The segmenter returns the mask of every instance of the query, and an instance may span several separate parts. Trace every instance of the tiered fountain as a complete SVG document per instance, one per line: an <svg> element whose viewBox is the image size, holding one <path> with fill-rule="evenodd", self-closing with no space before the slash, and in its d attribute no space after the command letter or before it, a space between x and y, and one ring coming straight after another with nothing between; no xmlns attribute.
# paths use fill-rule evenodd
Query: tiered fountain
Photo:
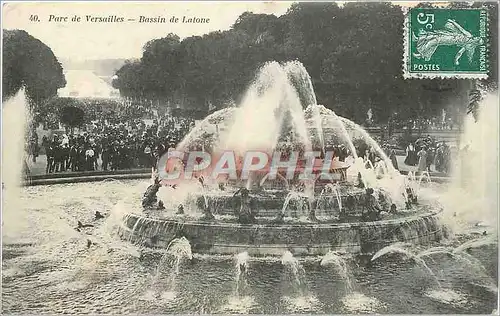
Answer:
<svg viewBox="0 0 500 316"><path fill-rule="evenodd" d="M179 145L178 150L186 151L203 149L213 156L228 149L240 154L253 150L272 152L292 150L330 152L333 144L336 154L329 171L332 176L329 180L300 181L298 177L288 180L281 174L274 181L266 174L255 172L248 180L219 182L206 177L179 184L177 191L164 188L170 196L164 199L166 210L140 210L136 213L127 214L120 233L123 238L152 247L167 247L174 238L183 237L189 239L194 253L231 254L246 252L251 255L283 254L286 250L295 255L323 255L332 251L371 254L395 242L423 244L439 240L442 232L438 219L441 207L416 203L414 183L397 172L379 145L358 125L317 104L310 77L300 62L292 62L282 65L272 61L263 67L239 107L228 108L215 112L200 123ZM239 191L243 187L248 190L256 222L242 224L234 214L239 208ZM353 139L359 139L375 151L380 161L376 166L367 166L357 154ZM171 196L184 187L190 191L182 205L183 212L178 211L179 204ZM369 199L376 202L382 213L372 216L367 213Z"/></svg>

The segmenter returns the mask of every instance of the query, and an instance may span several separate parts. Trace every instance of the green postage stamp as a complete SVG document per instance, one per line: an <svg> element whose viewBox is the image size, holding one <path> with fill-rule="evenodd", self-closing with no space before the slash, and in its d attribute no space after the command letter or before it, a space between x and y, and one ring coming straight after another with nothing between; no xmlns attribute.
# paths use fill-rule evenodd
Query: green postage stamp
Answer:
<svg viewBox="0 0 500 316"><path fill-rule="evenodd" d="M404 78L457 78L484 79L488 77L488 10L483 8L471 9L412 8L407 11L404 28L405 32L404 67Z"/></svg>

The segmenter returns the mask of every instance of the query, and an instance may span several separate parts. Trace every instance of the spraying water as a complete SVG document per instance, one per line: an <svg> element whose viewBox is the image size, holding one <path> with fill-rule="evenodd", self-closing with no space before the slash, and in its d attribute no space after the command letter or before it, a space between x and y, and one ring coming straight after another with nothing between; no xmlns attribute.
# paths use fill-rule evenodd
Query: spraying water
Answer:
<svg viewBox="0 0 500 316"><path fill-rule="evenodd" d="M446 211L444 218L451 229L458 233L479 222L486 224L491 232L496 232L498 228L498 194L499 190L498 169L499 133L498 111L498 96L489 93L479 105L479 113L477 123L471 115L467 117L464 126L464 131L460 139L459 155L453 171L453 181L448 192L442 200Z"/></svg>
<svg viewBox="0 0 500 316"><path fill-rule="evenodd" d="M7 259L10 266L19 265L18 270L10 269L8 276L23 274L23 269L30 270L35 262L51 261L50 271L34 274L44 290L47 282L60 283L65 297L69 289L96 288L95 292L84 293L80 300L71 297L65 302L77 307L84 299L90 312L97 310L96 306L102 301L106 304L105 300L88 301L87 298L95 295L99 297L108 296L119 301L124 297L120 307L132 299L144 271L136 255L129 256L132 252L113 251L109 253L107 248L116 248L117 241L110 237L124 214L132 211L137 202L120 203L109 212L108 220L91 232L99 245L88 249L84 244L86 240L85 233L78 233L73 228L76 217L92 216L95 208L108 209L118 200L138 192L137 187L116 181L112 183L109 181L85 186L77 185L25 188L28 196L42 195L43 199L33 199L24 202L16 197L12 200L15 207L4 208L4 220L9 220L2 237L18 242L27 238L31 242L35 241L39 243L29 254L16 258ZM180 238L169 245L167 253L158 266L171 268L165 275L171 290L162 297L169 297L169 293L173 293L181 268L182 259L193 258L188 239ZM291 311L303 310L305 306L316 305L314 297L306 295L304 267L288 252L283 255L282 263L292 277L290 284L297 289L298 298L290 301ZM365 311L372 312L380 308L380 302L374 299L359 293L353 293L343 300L344 306L350 311ZM19 94L8 102L21 104L22 109L16 107L14 113L10 113L6 103L3 109L4 118L8 115L13 115L19 119L18 124L6 125L12 123L6 118L3 129L9 131L19 128L22 136L27 107L23 99ZM16 158L7 164L6 160L16 155L4 155L3 175L11 171L16 172L20 176L5 177L7 190L18 185L21 172L21 163ZM237 293L243 293L245 289L241 285L246 276L245 272L248 266L248 253L242 253L236 256L236 278L240 284ZM452 256L464 257L475 265L474 260L463 250L493 243L495 239L492 235L491 239L477 240L461 246L450 252ZM429 291L429 297L441 297L441 301L451 300L456 302L461 296L449 291ZM325 263L334 264L341 274L348 271L347 265L342 263L337 255L331 254L324 258ZM423 258L442 251L448 254L450 250L440 249L431 249L415 256L407 250L403 249L408 257L412 255L425 264ZM6 138L6 148L19 152L21 158L23 141L18 139L11 145ZM22 229L15 237L12 232L29 221L28 229ZM30 295L36 296L38 292L32 292L32 283L28 282ZM16 286L24 280L10 281L10 286ZM205 294L202 312L208 308ZM100 290L104 287L111 289L104 295ZM110 278L107 284L99 284L104 278ZM383 255L382 251L374 256L374 260ZM138 268L134 275L130 272L134 266ZM240 300L238 306L248 306ZM76 188L80 194L73 197ZM12 187L8 181L18 183ZM393 252L405 253L394 248ZM56 306L49 310L59 311ZM45 199L51 202L43 205ZM122 270L115 269L122 264ZM74 282L73 277L77 278L79 283ZM120 292L128 286L127 292ZM71 204L67 199L72 195ZM226 110L225 115L234 110ZM248 313L249 309L245 307L243 310ZM17 306L11 302L9 306ZM16 308L23 310L24 306ZM113 283L121 277L119 282ZM97 196L99 203L95 202Z"/></svg>
<svg viewBox="0 0 500 316"><path fill-rule="evenodd" d="M159 293L160 291L160 278L165 267L170 268L167 281L167 289L162 295L161 293L162 298L174 299L176 296L176 281L180 271L180 267L183 259L191 260L193 257L189 241L184 237L173 239L168 246L166 252L161 258L152 281L153 288Z"/></svg>
<svg viewBox="0 0 500 316"><path fill-rule="evenodd" d="M429 274L433 279L438 287L441 288L441 284L434 273L422 258L417 256L408 250L404 249L404 247L409 246L402 243L396 243L385 247L380 250L372 257L371 261L374 261L383 256L394 253L398 253L401 254L407 258L412 260L416 263L422 268L429 273Z"/></svg>
<svg viewBox="0 0 500 316"><path fill-rule="evenodd" d="M248 263L249 257L248 252L243 252L236 255L236 263L235 267L236 271L235 280L236 285L235 296L239 297L244 295L247 285L247 277Z"/></svg>
<svg viewBox="0 0 500 316"><path fill-rule="evenodd" d="M325 255L321 261L321 266L327 266L331 264L335 266L337 272L344 281L346 287L346 291L348 294L353 292L353 282L349 270L347 262L338 254L335 252L330 251Z"/></svg>
<svg viewBox="0 0 500 316"><path fill-rule="evenodd" d="M301 98L301 102L304 108L312 106L313 112L312 118L314 126L316 130L316 135L318 138L322 149L324 152L325 144L321 116L317 102L312 82L310 76L302 63L297 61L293 61L285 64L284 68L288 75L291 82L298 92L298 96Z"/></svg>
<svg viewBox="0 0 500 316"><path fill-rule="evenodd" d="M342 204L342 196L340 188L338 184L334 183L327 183L321 191L317 199L318 200L317 207L318 209L322 209L328 207L333 204L333 200L335 199L337 203L336 204L340 215L343 209Z"/></svg>
<svg viewBox="0 0 500 316"><path fill-rule="evenodd" d="M467 253L460 250L460 246L455 249L448 247L437 246L439 247L433 247L422 251L416 255L419 258L430 257L434 255L444 254L451 258L459 261L465 264L466 266L471 268L473 270L467 270L472 272L476 271L483 276L487 277L489 282L488 286L494 285L495 282L491 278L483 265L478 259Z"/></svg>
<svg viewBox="0 0 500 316"><path fill-rule="evenodd" d="M167 252L172 255L176 257L181 259L184 258L191 260L193 257L191 249L191 246L188 240L184 237L180 237L175 239L171 241L167 248Z"/></svg>
<svg viewBox="0 0 500 316"><path fill-rule="evenodd" d="M29 107L26 98L24 89L21 89L17 94L3 103L2 114L2 135L9 135L9 137L2 137L2 157L3 211L3 221L8 222L7 229L11 229L16 226L17 219L11 222L10 215L14 215L18 211L16 205L18 201L22 176L22 170L24 158L24 146L25 142L24 137L29 116Z"/></svg>
<svg viewBox="0 0 500 316"><path fill-rule="evenodd" d="M335 194L337 201L339 212L340 214L342 211L342 201L340 191L338 184L335 184L331 185L331 192L335 193Z"/></svg>
<svg viewBox="0 0 500 316"><path fill-rule="evenodd" d="M276 62L270 62L261 69L255 81L248 90L234 117L228 132L222 141L220 148L229 148L241 152L252 150L274 150L284 124L290 124L298 139L310 149L310 144L301 103L296 90L290 82L285 68ZM285 119L290 119L286 123Z"/></svg>
<svg viewBox="0 0 500 316"><path fill-rule="evenodd" d="M300 148L309 152L313 147L313 140L317 139L324 152L326 137L334 139L338 144L344 144L355 162L349 166L355 174L361 173L361 180L366 187L384 187L396 204L403 205L402 192L404 179L394 168L390 160L377 143L362 127L347 119L337 116L334 111L318 105L310 77L303 65L296 61L283 64L269 62L262 67L237 108L220 110L210 115L193 129L185 138L177 148L184 149L200 146L200 142L206 144L216 152L229 149L242 153L253 150L263 150L273 152L284 135L288 139L289 145L296 150ZM366 168L358 158L356 149L353 143L354 138L362 139L384 161L384 176L378 180L373 168ZM253 186L249 178L247 188Z"/></svg>
<svg viewBox="0 0 500 316"><path fill-rule="evenodd" d="M401 243L395 243L381 249L372 256L371 261L375 261L379 258L388 254L397 253L401 254L407 257L408 258L412 258L413 254L405 249L406 247L410 246L409 244Z"/></svg>
<svg viewBox="0 0 500 316"><path fill-rule="evenodd" d="M305 271L304 269L297 259L293 255L290 251L286 251L283 255L281 261L282 263L290 274L289 276L292 287L299 296L304 296L306 288L305 287L304 277Z"/></svg>
<svg viewBox="0 0 500 316"><path fill-rule="evenodd" d="M221 309L220 313L229 313L248 314L255 305L255 299L251 296L246 294L248 283L247 285L248 262L250 258L248 252L244 251L246 252L239 253L234 256L235 266L235 288L234 292L228 299L227 303Z"/></svg>
<svg viewBox="0 0 500 316"><path fill-rule="evenodd" d="M460 253L464 251L472 248L476 248L488 245L494 245L498 244L498 240L496 236L490 236L482 238L473 240L464 243L453 250L453 253Z"/></svg>
<svg viewBox="0 0 500 316"><path fill-rule="evenodd" d="M381 309L385 308L385 304L381 302L377 299L373 297L368 296L362 293L355 292L346 296L342 300L344 307L348 313L352 314L356 314L367 313L372 314Z"/></svg>
<svg viewBox="0 0 500 316"><path fill-rule="evenodd" d="M286 251L283 255L281 261L286 270L285 272L289 282L290 288L287 290L291 290L290 296L285 296L282 298L286 305L288 310L293 313L297 312L316 311L320 303L318 299L309 293L306 282L306 273L303 267L290 251Z"/></svg>
<svg viewBox="0 0 500 316"><path fill-rule="evenodd" d="M366 130L365 130L359 125L350 120L345 118L341 118L342 122L344 123L346 127L352 130L354 134L360 135L362 139L366 142L367 145L375 150L377 154L385 163L388 168L389 174L395 177L401 176L399 172L394 168L390 159L385 153L377 142L370 136Z"/></svg>
<svg viewBox="0 0 500 316"><path fill-rule="evenodd" d="M279 178L284 186L285 190L289 190L289 185L288 181L284 176L279 173L276 174L278 180ZM267 173L261 180L259 184L260 187L262 187L268 178L270 174L271 173ZM248 187L247 188L248 190Z"/></svg>
<svg viewBox="0 0 500 316"><path fill-rule="evenodd" d="M307 122L313 126L315 126L318 121L327 128L335 132L339 142L345 144L355 159L358 157L356 149L352 141L352 138L347 129L341 118L337 116L335 112L321 105L314 104L309 106L305 111L307 117L309 122ZM316 118L319 116L321 119Z"/></svg>
<svg viewBox="0 0 500 316"><path fill-rule="evenodd" d="M281 214L285 215L289 205L292 201L294 202L296 206L296 210L302 211L303 213L306 208L304 204L308 202L306 200L304 195L299 192L292 191L287 194L287 195L284 201L283 206L281 212ZM289 215L291 215L291 211L290 210ZM299 216L294 216L297 217Z"/></svg>
<svg viewBox="0 0 500 316"><path fill-rule="evenodd" d="M458 293L450 289L441 289L437 290L433 289L426 292L425 295L426 296L432 299L443 303L457 305L462 305L466 304L468 300L467 299L462 293Z"/></svg>

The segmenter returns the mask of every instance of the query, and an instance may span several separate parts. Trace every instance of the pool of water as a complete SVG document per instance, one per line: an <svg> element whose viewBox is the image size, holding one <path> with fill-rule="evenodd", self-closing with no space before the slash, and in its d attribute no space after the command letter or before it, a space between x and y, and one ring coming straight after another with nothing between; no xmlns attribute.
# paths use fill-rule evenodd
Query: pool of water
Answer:
<svg viewBox="0 0 500 316"><path fill-rule="evenodd" d="M122 215L137 207L147 183L142 181L110 181L98 183L84 183L22 188L20 201L4 210L2 228L3 241L2 260L2 313L263 313L472 313L479 314L490 313L497 308L498 260L497 244L488 242L468 250L461 257L438 251L424 258L427 269L421 264L397 253L390 253L372 262L370 258L341 256L346 269L342 272L334 265L321 265L322 257L299 258L297 266L302 273L295 273L277 257L249 258L246 271L240 272L234 256L214 256L194 255L193 260L183 259L178 264L163 250L155 250L138 247L119 239L116 234ZM467 233L428 247L446 247L452 249L469 240L486 238L482 234ZM95 225L79 232L74 230L78 221ZM93 218L96 210L107 215L105 219L97 221ZM415 255L427 249L414 247L407 250ZM180 193L171 199L183 199Z"/></svg>

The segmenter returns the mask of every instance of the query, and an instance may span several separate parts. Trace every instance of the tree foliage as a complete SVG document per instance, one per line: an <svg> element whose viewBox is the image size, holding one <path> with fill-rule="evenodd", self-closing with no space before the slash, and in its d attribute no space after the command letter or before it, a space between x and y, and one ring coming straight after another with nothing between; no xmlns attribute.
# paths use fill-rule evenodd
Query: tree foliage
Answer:
<svg viewBox="0 0 500 316"><path fill-rule="evenodd" d="M128 109L123 103L115 100L101 99L81 99L65 97L54 97L43 104L43 108L47 110L43 113L53 114L51 113L63 113L65 108L71 108L75 107L81 110L84 115L84 121L87 122L95 120L103 119L115 121L120 118L117 117L118 113L125 115ZM140 117L143 113L133 112L126 118ZM46 121L47 118L41 114L40 121ZM138 111L137 107L133 107L129 109Z"/></svg>
<svg viewBox="0 0 500 316"><path fill-rule="evenodd" d="M4 100L16 94L19 89L24 86L28 98L37 105L56 95L58 89L64 87L66 83L62 67L53 53L51 49L39 40L33 37L23 30L3 30L3 70L2 97Z"/></svg>
<svg viewBox="0 0 500 316"><path fill-rule="evenodd" d="M68 127L72 128L81 126L84 122L85 112L81 109L77 107L73 106L65 106L67 107L63 107L60 111L60 117L59 115L60 122Z"/></svg>
<svg viewBox="0 0 500 316"><path fill-rule="evenodd" d="M265 62L274 60L279 61L299 60L304 64L312 79L318 102L340 114L362 122L366 119L366 112L371 108L376 122L385 122L395 119L424 118L440 114L442 110L461 104L465 113L470 84L451 80L405 80L402 76L403 34L403 13L400 6L390 3L363 3L349 2L341 7L334 3L294 3L282 17L245 12L235 21L230 30L185 38L181 42L175 34L151 41L145 45L142 58L138 61L131 61L118 70L114 85L123 96L156 100L166 100L168 103L207 112L214 106L219 108L229 104L237 103L255 76L256 72ZM490 55L492 74L484 85L494 89L497 79L497 57L492 45L497 45L497 30L490 26ZM489 3L490 25L497 25L497 4ZM452 97L465 102L449 102Z"/></svg>

